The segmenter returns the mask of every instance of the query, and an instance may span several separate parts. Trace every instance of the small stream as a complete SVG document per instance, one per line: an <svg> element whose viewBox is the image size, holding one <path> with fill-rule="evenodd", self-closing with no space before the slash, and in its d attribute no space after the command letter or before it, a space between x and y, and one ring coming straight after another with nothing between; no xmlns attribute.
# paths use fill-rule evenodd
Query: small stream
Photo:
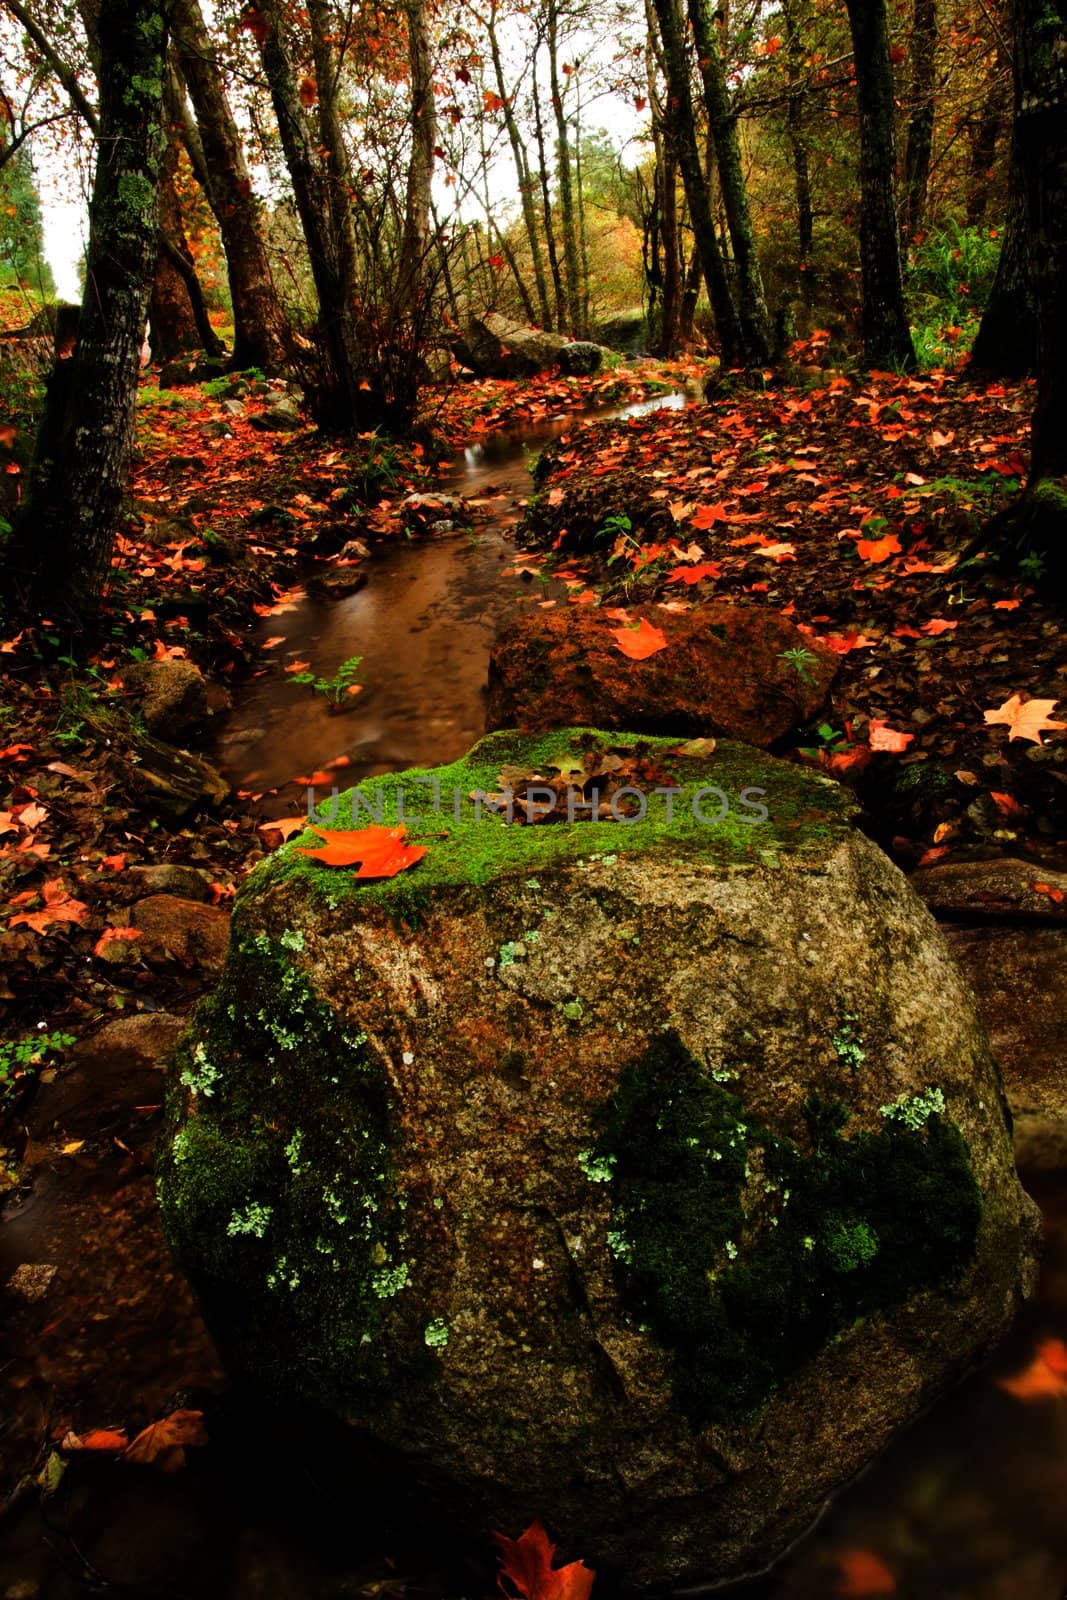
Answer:
<svg viewBox="0 0 1067 1600"><path fill-rule="evenodd" d="M348 658L360 656L361 694L338 713L308 687L292 684L276 666L243 687L217 752L221 767L238 788L256 791L278 789L345 756L344 784L375 774L449 762L463 754L484 732L484 692L490 648L497 630L520 607L566 597L566 585L507 574L515 556L514 528L532 488L528 465L534 454L574 425L573 416L546 422L521 434L499 434L471 447L438 480L436 491L473 501L488 516L474 533L456 533L376 547L365 564L367 583L361 591L341 600L307 598L290 611L265 619L260 635L285 638L272 652L281 667L305 661L327 678ZM596 420L632 417L662 408L681 409L691 397L682 392L595 414Z"/></svg>

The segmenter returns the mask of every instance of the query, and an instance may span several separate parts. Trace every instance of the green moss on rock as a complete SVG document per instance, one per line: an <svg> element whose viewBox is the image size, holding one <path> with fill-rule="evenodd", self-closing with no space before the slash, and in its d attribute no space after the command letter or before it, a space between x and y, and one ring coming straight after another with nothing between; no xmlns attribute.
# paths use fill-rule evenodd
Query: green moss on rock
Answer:
<svg viewBox="0 0 1067 1600"><path fill-rule="evenodd" d="M840 786L740 744L723 742L709 755L697 758L678 755L680 740L583 729L567 729L534 737L504 731L486 737L461 761L429 771L418 769L373 778L341 795L322 825L326 831L406 821L408 841L428 843L428 854L417 866L388 881L370 882L324 867L298 852L321 841L310 833L294 837L252 876L247 894L299 872L308 876L314 898L333 907L352 894L403 913L413 911L438 888L479 885L512 872L526 875L553 862L662 852L736 866L773 864L779 850L798 855L808 846L825 850L828 838L845 837L856 804ZM500 793L502 769L516 764L549 776L556 762L578 758L592 748L631 753L649 775L638 780L648 802L643 821L591 821L576 810L577 822L532 826L512 823L472 796ZM721 790L729 800L727 815L716 821L723 804L712 791ZM668 786L678 791L672 801L653 790ZM758 819L761 802L771 809L766 822ZM745 790L762 792L743 801Z"/></svg>
<svg viewBox="0 0 1067 1600"><path fill-rule="evenodd" d="M810 1099L805 1108L807 1135L802 1145L774 1133L747 1114L741 1100L707 1074L674 1037L664 1037L622 1081L607 1110L604 1135L584 1163L586 1175L610 1183L613 1209L609 1234L620 1292L640 1324L673 1353L676 1397L695 1424L734 1420L760 1407L782 1382L855 1321L960 1278L974 1260L981 1205L966 1144L929 1095L922 1119L887 1119L883 1129L843 1136L848 1113L840 1103Z"/></svg>
<svg viewBox="0 0 1067 1600"><path fill-rule="evenodd" d="M165 1227L173 1248L207 1288L215 1316L244 1329L250 1374L271 1387L298 1384L307 1397L326 1404L375 1392L380 1377L374 1339L409 1279L402 1210L392 1171L389 1093L358 1035L349 1034L313 993L292 961L293 940L274 942L261 935L233 946L221 988L197 1009L171 1076L167 1127L160 1148L159 1189Z"/></svg>

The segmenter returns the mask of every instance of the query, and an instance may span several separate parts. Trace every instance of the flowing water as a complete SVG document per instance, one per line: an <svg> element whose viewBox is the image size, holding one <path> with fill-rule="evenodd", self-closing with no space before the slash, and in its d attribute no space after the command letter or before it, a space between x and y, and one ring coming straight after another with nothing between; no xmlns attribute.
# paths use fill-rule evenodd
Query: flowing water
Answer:
<svg viewBox="0 0 1067 1600"><path fill-rule="evenodd" d="M278 665L244 687L217 754L226 775L241 788L260 791L278 788L346 756L345 783L372 774L446 762L460 757L484 732L484 692L490 648L497 629L520 607L565 597L565 585L513 574L514 528L532 486L528 466L534 454L574 425L573 418L558 418L518 435L500 435L470 447L439 480L439 491L471 500L487 519L473 534L453 533L377 547L365 564L366 587L341 601L308 599L263 623L262 635L285 638L271 652ZM357 676L362 692L339 713L309 687L293 684L279 667L305 661L326 678L353 655L363 657ZM598 419L635 416L657 408L685 406L688 396L681 393L598 414Z"/></svg>

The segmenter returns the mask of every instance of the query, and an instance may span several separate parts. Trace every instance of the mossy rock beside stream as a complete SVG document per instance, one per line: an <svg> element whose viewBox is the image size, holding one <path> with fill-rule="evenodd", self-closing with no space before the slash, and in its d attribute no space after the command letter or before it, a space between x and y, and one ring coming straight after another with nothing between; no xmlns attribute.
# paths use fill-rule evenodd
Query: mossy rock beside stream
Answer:
<svg viewBox="0 0 1067 1600"><path fill-rule="evenodd" d="M887 858L853 828L846 790L739 744L682 756L675 741L572 730L531 738L495 733L452 767L372 779L340 800L332 827L396 822L400 805L428 855L394 879L367 882L299 855L294 840L253 873L238 896L224 981L194 1017L172 1075L159 1185L167 1230L232 1370L284 1402L305 1402L345 1424L358 1462L364 1441L398 1458L461 1532L518 1531L539 1515L591 1562L638 1588L723 1580L767 1563L818 1513L824 1499L1003 1334L1033 1276L1034 1212L1015 1180L1001 1086L971 999L931 917ZM608 747L644 776L644 820L511 824L470 800L523 770L547 775Z"/></svg>

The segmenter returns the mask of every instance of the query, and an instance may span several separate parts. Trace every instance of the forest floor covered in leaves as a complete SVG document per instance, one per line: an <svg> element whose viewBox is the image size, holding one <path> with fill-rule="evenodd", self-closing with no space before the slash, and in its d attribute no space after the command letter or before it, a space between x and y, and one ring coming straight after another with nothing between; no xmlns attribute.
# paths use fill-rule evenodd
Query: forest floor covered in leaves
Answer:
<svg viewBox="0 0 1067 1600"><path fill-rule="evenodd" d="M457 450L498 430L522 431L556 414L624 403L700 380L698 364L627 367L598 378L458 386L428 412L421 443L399 446L378 437L326 441L303 425L262 426L282 393L242 381L143 397L132 503L100 629L75 639L46 623L0 640L0 996L13 1046L0 1061L0 1183L15 1205L38 1177L74 1196L46 1246L93 1236L60 1317L39 1328L46 1300L29 1293L18 1316L23 1352L7 1378L13 1394L37 1398L0 1446L0 1477L47 1469L68 1430L140 1428L167 1410L173 1390L222 1381L186 1290L166 1261L154 1216L150 1163L159 1099L152 1081L82 1105L54 1068L70 1043L119 1018L177 1018L213 983L225 942L227 909L243 876L300 821L308 781L344 783L344 750L325 772L297 772L280 792L218 792L182 809L139 781L152 755L129 670L149 662L191 661L207 680L208 718L177 742L209 758L232 691L253 676L335 664L285 662L286 619L306 592L345 594L372 544L446 537L441 522L475 527L505 509L490 496L462 508L439 493L441 471ZM776 749L856 786L873 834L905 868L970 855L1009 853L1033 861L1035 886L1067 853L1067 646L1063 612L1042 598L1040 571L997 568L979 535L1024 475L1032 388L974 381L965 373L860 378L819 368L815 347L796 385L720 394L712 403L583 425L543 452L530 488L514 569L532 608L605 610L616 627L656 620L712 600L780 612L841 662L828 704ZM194 915L176 930L137 911L151 899L186 898L193 883ZM47 1141L61 1122L69 1143L57 1152Z"/></svg>

